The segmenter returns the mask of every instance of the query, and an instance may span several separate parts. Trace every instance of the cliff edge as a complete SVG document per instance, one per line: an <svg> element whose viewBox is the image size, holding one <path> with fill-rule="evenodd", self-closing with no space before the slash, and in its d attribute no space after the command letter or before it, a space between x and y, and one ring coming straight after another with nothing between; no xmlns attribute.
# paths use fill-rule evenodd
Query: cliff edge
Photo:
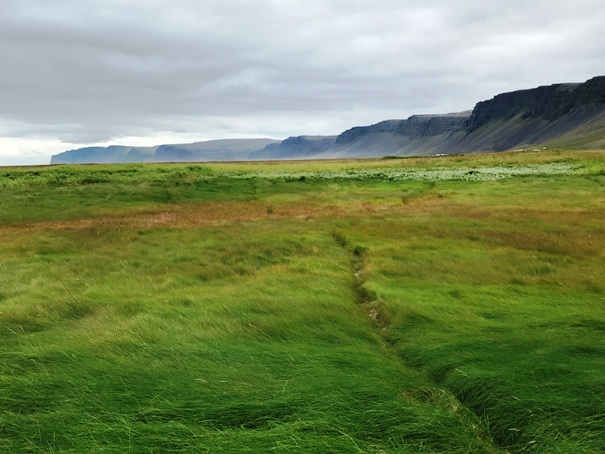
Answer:
<svg viewBox="0 0 605 454"><path fill-rule="evenodd" d="M291 137L282 141L266 139L220 140L177 145L163 145L156 147L126 147L122 146L92 147L68 151L52 157L51 164L68 163L150 162L217 161L244 160L347 158L423 155L495 151L501 151L528 146L560 146L573 149L605 148L605 76L597 76L583 83L563 83L500 94L491 99L477 103L472 111L432 115L413 115L407 119L382 121L373 125L353 127L336 136L305 136Z"/></svg>
<svg viewBox="0 0 605 454"><path fill-rule="evenodd" d="M351 128L338 136L334 147L325 153L325 157L351 157L397 155L401 156L490 151L501 151L529 145L541 145L553 143L579 148L602 147L605 142L605 76L599 76L582 83L563 83L500 94L489 100L477 103L472 111L443 115L416 115L404 120L389 120L369 126Z"/></svg>

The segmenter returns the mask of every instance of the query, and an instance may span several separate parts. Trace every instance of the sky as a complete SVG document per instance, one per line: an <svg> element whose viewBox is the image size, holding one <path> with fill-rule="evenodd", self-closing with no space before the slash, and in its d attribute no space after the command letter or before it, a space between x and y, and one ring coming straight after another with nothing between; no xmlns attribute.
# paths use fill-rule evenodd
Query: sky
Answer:
<svg viewBox="0 0 605 454"><path fill-rule="evenodd" d="M417 114L448 113L472 109L476 103L503 92L562 82L580 82L605 73L605 5L602 0L464 0L181 0L0 0L0 165L48 163L52 154L84 146L117 144L142 146L228 138L266 137L280 139L298 135L335 135L349 128Z"/></svg>

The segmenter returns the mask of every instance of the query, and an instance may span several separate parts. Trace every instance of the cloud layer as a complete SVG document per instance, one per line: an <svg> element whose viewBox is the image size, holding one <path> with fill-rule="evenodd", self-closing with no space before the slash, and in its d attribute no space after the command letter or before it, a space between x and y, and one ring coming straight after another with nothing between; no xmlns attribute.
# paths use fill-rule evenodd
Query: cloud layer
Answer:
<svg viewBox="0 0 605 454"><path fill-rule="evenodd" d="M117 0L69 1L4 0L0 14L0 135L5 147L13 140L77 144L122 142L124 138L203 139L251 136L285 137L292 134L335 134L350 126L419 113L439 113L471 109L475 103L501 92L558 82L582 81L605 72L605 8L600 0L506 0L456 2L449 0L322 0L209 0L202 2L190 0ZM0 149L0 156L12 151Z"/></svg>

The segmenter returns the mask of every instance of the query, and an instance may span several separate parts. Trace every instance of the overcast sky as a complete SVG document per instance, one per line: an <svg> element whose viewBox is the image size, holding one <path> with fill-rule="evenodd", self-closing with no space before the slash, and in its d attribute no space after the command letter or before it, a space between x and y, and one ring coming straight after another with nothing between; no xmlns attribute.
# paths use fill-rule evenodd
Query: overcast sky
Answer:
<svg viewBox="0 0 605 454"><path fill-rule="evenodd" d="M335 135L353 126L424 113L444 113L472 109L475 103L502 92L561 82L580 82L605 73L605 5L602 0L415 0L0 0L0 164L23 162L47 162L51 154L93 144L152 145L224 138L255 137L283 138L305 134Z"/></svg>

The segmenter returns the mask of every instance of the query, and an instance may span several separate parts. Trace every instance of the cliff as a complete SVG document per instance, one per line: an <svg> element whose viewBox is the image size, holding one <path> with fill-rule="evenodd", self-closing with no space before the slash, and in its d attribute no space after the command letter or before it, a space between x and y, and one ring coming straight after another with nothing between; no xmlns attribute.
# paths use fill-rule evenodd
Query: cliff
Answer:
<svg viewBox="0 0 605 454"><path fill-rule="evenodd" d="M438 115L415 115L405 120L388 120L369 126L351 128L337 137L334 147L326 152L326 157L333 157L364 156L368 157L401 154L412 154L417 150L436 153L440 151L444 144L456 137L465 128L471 112L466 112Z"/></svg>
<svg viewBox="0 0 605 454"><path fill-rule="evenodd" d="M351 128L338 136L334 147L320 157L349 157L399 155L426 155L442 153L457 153L487 151L501 151L528 145L541 145L553 143L585 147L602 147L605 137L605 76L599 76L582 83L572 83L558 84L496 95L493 99L477 103L472 111L443 115L416 115L404 120L389 120L369 126Z"/></svg>
<svg viewBox="0 0 605 454"><path fill-rule="evenodd" d="M344 147L369 134L379 134L384 133L391 134L404 135L412 137L421 138L445 135L445 137L464 128L471 113L471 111L452 114L438 115L414 115L405 120L389 120L381 122L371 126L359 127L352 128L344 132L337 137L335 145L338 147Z"/></svg>
<svg viewBox="0 0 605 454"><path fill-rule="evenodd" d="M51 164L66 163L215 161L281 159L308 159L423 155L506 150L525 146L554 145L570 148L605 148L605 76L597 76L583 83L563 83L500 94L491 99L477 103L473 110L457 113L433 115L414 115L404 120L387 120L368 126L353 127L337 136L299 136L280 141L269 139L222 140L176 145L163 145L156 147L134 147L112 146L106 148L94 147L68 151L52 157Z"/></svg>
<svg viewBox="0 0 605 454"><path fill-rule="evenodd" d="M336 136L299 136L297 137L291 137L279 143L274 143L267 145L263 150L254 151L249 154L248 159L255 160L268 160L291 159L295 157L299 159L304 159L325 152L334 146L336 140Z"/></svg>
<svg viewBox="0 0 605 454"><path fill-rule="evenodd" d="M470 151L493 150L500 151L525 145L537 145L546 144L569 135L581 134L591 122L598 121L605 113L605 76L599 76L581 84L577 83L558 84L501 94L488 101L479 102L474 109L465 131L466 135L456 151L466 149Z"/></svg>
<svg viewBox="0 0 605 454"><path fill-rule="evenodd" d="M488 101L479 102L474 108L467 127L467 132L472 132L494 120L508 120L520 114L523 120L539 118L548 121L555 121L575 110L586 108L597 108L605 105L605 76L599 76L589 80L582 84L576 83L558 84L501 94Z"/></svg>

